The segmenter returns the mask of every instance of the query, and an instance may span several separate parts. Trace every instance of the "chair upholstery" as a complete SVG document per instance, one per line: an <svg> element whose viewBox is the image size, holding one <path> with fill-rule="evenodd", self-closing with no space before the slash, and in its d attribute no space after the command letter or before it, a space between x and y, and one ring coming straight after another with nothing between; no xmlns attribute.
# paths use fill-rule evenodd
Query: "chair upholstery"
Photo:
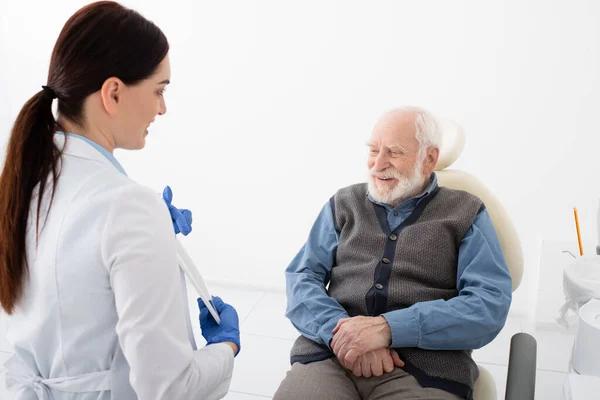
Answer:
<svg viewBox="0 0 600 400"><path fill-rule="evenodd" d="M484 366L479 365L479 377L475 384L473 396L474 400L497 400L497 391L495 382L493 377L489 371L483 367Z"/></svg>
<svg viewBox="0 0 600 400"><path fill-rule="evenodd" d="M517 289L521 281L523 273L523 254L518 235L505 209L494 195L474 176L466 172L458 170L443 170L441 171L436 171L440 186L467 191L479 197L484 203L486 207L496 231L512 278L512 288L513 292Z"/></svg>

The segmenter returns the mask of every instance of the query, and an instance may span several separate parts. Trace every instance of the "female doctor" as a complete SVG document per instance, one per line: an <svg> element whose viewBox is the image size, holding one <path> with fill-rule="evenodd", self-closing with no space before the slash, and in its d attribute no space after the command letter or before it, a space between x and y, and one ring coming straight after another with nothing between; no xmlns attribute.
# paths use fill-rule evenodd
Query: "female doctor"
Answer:
<svg viewBox="0 0 600 400"><path fill-rule="evenodd" d="M239 351L238 317L234 308L215 297L215 305L222 322L218 325L201 302L200 324L208 345L197 351L186 318L186 300L177 260L175 235L171 215L181 215L172 205L168 207L158 195L130 180L112 154L114 149L143 149L150 124L166 111L163 92L170 79L169 45L162 31L138 13L113 2L96 2L81 9L66 22L52 53L47 84L23 106L12 129L0 183L0 300L7 326L7 338L15 354L6 364L7 387L15 392L16 399L207 399L224 397L229 387L235 354ZM56 122L50 107L56 97L58 110Z"/></svg>

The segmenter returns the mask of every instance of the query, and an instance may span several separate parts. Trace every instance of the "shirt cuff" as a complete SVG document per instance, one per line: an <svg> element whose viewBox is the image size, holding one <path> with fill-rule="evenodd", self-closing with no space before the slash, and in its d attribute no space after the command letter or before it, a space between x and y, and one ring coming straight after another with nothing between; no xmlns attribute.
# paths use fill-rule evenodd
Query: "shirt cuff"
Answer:
<svg viewBox="0 0 600 400"><path fill-rule="evenodd" d="M335 327L340 319L345 318L349 318L349 315L345 313L342 313L337 316L329 320L323 324L319 330L318 335L326 346L331 350L330 343L334 335L333 335L332 331Z"/></svg>
<svg viewBox="0 0 600 400"><path fill-rule="evenodd" d="M391 347L395 348L412 347L418 347L420 339L420 327L418 323L416 309L412 307L404 309L392 311L381 315L385 318L390 326L392 335L392 342Z"/></svg>

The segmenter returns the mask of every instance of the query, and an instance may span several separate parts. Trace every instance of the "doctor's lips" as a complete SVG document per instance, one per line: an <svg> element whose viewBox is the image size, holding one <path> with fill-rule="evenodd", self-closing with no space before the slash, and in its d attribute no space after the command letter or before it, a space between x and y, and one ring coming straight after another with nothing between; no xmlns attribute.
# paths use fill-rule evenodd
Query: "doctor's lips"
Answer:
<svg viewBox="0 0 600 400"><path fill-rule="evenodd" d="M148 124L145 130L145 133L148 134L149 132L149 128L153 121L152 122Z"/></svg>

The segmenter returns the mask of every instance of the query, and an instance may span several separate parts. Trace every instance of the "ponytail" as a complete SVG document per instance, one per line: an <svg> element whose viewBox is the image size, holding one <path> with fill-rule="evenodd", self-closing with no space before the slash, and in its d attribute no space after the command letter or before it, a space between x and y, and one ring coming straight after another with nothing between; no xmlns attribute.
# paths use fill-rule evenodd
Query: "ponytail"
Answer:
<svg viewBox="0 0 600 400"><path fill-rule="evenodd" d="M52 189L51 202L54 195L54 188L58 179L60 152L53 139L57 124L52 113L52 100L55 96L50 88L45 87L23 106L14 124L8 143L5 163L0 176L0 304L8 314L12 314L23 291L27 269L26 240L28 220L34 187L40 184L37 203L36 231L39 227L39 217L42 201L49 177L52 175Z"/></svg>

